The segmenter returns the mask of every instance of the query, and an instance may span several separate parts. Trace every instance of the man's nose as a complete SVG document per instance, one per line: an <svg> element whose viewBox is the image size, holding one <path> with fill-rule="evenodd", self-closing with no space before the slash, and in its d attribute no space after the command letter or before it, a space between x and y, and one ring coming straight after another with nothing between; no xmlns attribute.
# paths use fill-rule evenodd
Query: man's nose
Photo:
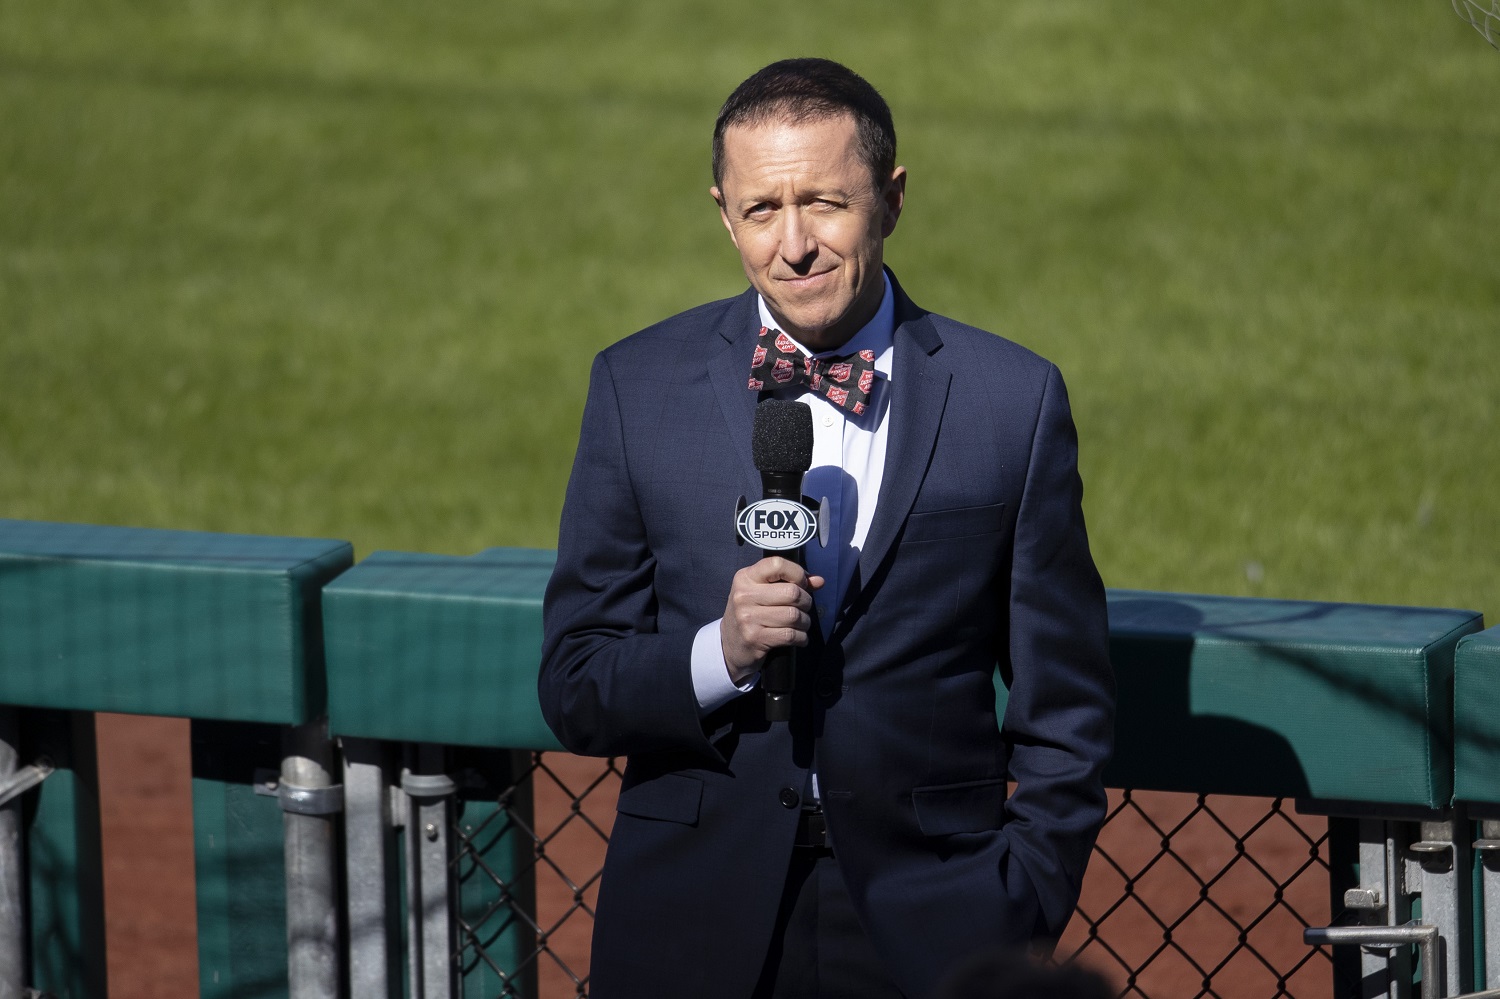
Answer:
<svg viewBox="0 0 1500 999"><path fill-rule="evenodd" d="M817 243L812 229L800 212L794 210L783 213L779 251L785 261L790 264L797 265L805 262L816 253Z"/></svg>

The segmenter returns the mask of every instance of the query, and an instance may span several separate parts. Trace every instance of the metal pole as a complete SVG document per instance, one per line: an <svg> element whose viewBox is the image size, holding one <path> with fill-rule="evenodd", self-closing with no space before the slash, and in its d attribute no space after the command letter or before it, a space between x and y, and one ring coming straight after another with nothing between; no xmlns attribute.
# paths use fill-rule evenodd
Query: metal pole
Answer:
<svg viewBox="0 0 1500 999"><path fill-rule="evenodd" d="M1409 846L1419 870L1422 920L1438 929L1436 965L1424 966L1424 974L1440 975L1444 982L1446 996L1458 996L1471 986L1473 907L1471 889L1473 871L1468 821L1460 806L1453 817L1419 823L1420 838Z"/></svg>
<svg viewBox="0 0 1500 999"><path fill-rule="evenodd" d="M1485 985L1492 990L1500 989L1500 820L1485 818L1480 825L1481 837L1472 846L1480 859L1483 914L1483 951L1485 959L1486 979Z"/></svg>
<svg viewBox="0 0 1500 999"><path fill-rule="evenodd" d="M284 845L287 912L289 999L338 999L340 971L334 814L341 808L341 787L332 780L333 748L327 737L325 722L321 720L288 730L278 792L284 812Z"/></svg>
<svg viewBox="0 0 1500 999"><path fill-rule="evenodd" d="M408 797L403 799L402 817L403 841L405 852L405 900L406 914L408 995L413 999L427 999L424 988L423 939L421 862L418 840L413 831L417 809L415 803Z"/></svg>
<svg viewBox="0 0 1500 999"><path fill-rule="evenodd" d="M24 984L27 980L27 957L24 859L20 799L18 795L0 807L0 999L20 999L25 993ZM0 784L18 771L20 730L18 708L0 705Z"/></svg>
<svg viewBox="0 0 1500 999"><path fill-rule="evenodd" d="M412 992L421 999L451 999L456 993L456 977L453 959L455 937L451 883L450 842L452 779L445 774L445 754L442 746L416 745L414 766L403 775L402 786L408 797L410 808L405 833L408 846L408 908L414 919L411 942L414 949L413 972L420 987Z"/></svg>
<svg viewBox="0 0 1500 999"><path fill-rule="evenodd" d="M391 797L384 748L372 739L343 739L344 752L346 889L348 902L350 995L362 999L391 999L391 949L388 899L392 834Z"/></svg>

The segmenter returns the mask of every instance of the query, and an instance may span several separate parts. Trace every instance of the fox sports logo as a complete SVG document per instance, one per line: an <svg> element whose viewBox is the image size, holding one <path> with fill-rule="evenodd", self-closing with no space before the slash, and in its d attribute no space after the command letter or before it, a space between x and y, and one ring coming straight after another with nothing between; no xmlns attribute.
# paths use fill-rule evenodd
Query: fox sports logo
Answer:
<svg viewBox="0 0 1500 999"><path fill-rule="evenodd" d="M817 527L814 513L801 503L784 499L765 499L744 507L738 516L736 524L739 535L747 543L764 550L782 551L801 547L816 534Z"/></svg>

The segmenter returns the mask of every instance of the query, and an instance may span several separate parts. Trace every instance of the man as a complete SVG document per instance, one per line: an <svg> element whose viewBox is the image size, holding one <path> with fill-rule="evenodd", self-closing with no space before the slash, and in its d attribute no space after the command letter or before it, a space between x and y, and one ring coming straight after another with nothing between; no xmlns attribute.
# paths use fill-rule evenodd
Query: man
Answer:
<svg viewBox="0 0 1500 999"><path fill-rule="evenodd" d="M739 297L695 308L614 345L596 359L560 531L557 567L547 592L540 698L548 723L571 751L628 757L597 910L591 985L595 998L922 997L974 950L1056 937L1069 918L1105 803L1099 774L1111 748L1113 698L1102 587L1087 550L1073 424L1057 368L1008 341L917 308L883 266L883 242L896 228L906 192L888 107L868 83L837 63L804 59L775 63L749 78L727 101L715 127L713 196L752 287ZM761 352L844 356L873 370L866 399L787 385L777 395L807 401L814 411L814 456L803 491L827 505L829 544L807 546L807 567L737 544L732 523L739 498L760 495L750 444L755 406L778 387ZM756 676L767 651L799 646L792 721L768 723ZM1002 729L994 713L996 668L1009 690Z"/></svg>

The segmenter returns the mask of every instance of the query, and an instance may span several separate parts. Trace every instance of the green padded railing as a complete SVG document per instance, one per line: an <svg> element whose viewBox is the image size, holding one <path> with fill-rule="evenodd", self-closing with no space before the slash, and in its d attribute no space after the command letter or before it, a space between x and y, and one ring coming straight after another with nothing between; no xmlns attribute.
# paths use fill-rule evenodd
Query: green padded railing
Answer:
<svg viewBox="0 0 1500 999"><path fill-rule="evenodd" d="M270 537L0 520L0 703L79 710L124 712L223 720L297 724L323 713L323 687L318 600L321 586L352 563L352 547L344 541Z"/></svg>
<svg viewBox="0 0 1500 999"><path fill-rule="evenodd" d="M1467 802L1500 805L1500 626L1467 636L1459 643L1456 655L1454 701L1455 723L1455 799Z"/></svg>
<svg viewBox="0 0 1500 999"><path fill-rule="evenodd" d="M529 749L559 749L559 744L543 722L536 698L536 679L542 641L541 598L556 557L552 551L495 548L465 558L377 551L327 587L324 593L330 728L336 734L404 741Z"/></svg>
<svg viewBox="0 0 1500 999"><path fill-rule="evenodd" d="M1198 792L1295 797L1442 808L1452 796L1453 655L1460 638L1483 627L1482 616L1473 611L1168 594L1117 590L1109 593L1112 656L1119 683L1116 759L1105 776L1110 785Z"/></svg>

